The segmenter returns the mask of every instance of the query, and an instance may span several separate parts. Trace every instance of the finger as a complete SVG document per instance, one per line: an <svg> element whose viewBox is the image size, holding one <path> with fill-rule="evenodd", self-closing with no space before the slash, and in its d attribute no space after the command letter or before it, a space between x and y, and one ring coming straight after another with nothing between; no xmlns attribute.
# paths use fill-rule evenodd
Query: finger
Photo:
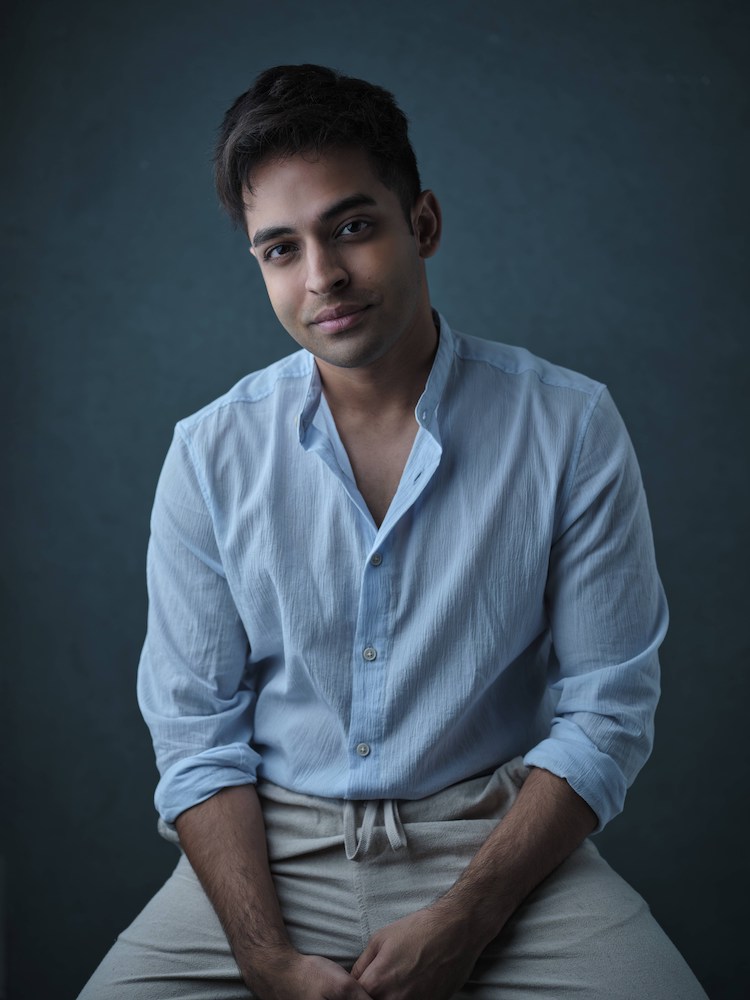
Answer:
<svg viewBox="0 0 750 1000"><path fill-rule="evenodd" d="M338 986L332 991L325 991L322 995L322 1000L373 1000L368 992L355 981L353 979L344 986Z"/></svg>
<svg viewBox="0 0 750 1000"><path fill-rule="evenodd" d="M357 980L371 963L378 953L378 949L376 945L370 942L354 964L351 970L351 976Z"/></svg>
<svg viewBox="0 0 750 1000"><path fill-rule="evenodd" d="M327 984L318 995L317 991L316 996L320 996L322 1000L372 1000L370 994L351 977L347 976L345 981L338 981Z"/></svg>
<svg viewBox="0 0 750 1000"><path fill-rule="evenodd" d="M362 987L357 983L357 992L355 996L353 996L352 1000L372 1000L371 995Z"/></svg>
<svg viewBox="0 0 750 1000"><path fill-rule="evenodd" d="M362 971L359 977L359 984L370 994L376 994L387 984L389 970L384 961L382 954L374 956L367 966Z"/></svg>

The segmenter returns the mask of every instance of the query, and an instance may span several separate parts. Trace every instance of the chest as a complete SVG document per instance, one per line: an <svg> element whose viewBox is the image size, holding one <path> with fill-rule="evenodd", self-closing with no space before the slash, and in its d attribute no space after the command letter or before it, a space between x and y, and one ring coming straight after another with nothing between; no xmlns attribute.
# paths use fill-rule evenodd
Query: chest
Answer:
<svg viewBox="0 0 750 1000"><path fill-rule="evenodd" d="M358 433L343 431L341 437L349 458L357 486L370 511L377 526L381 524L395 495L416 436L417 425L414 421L404 427L386 434L377 432L376 428L364 430L360 428Z"/></svg>

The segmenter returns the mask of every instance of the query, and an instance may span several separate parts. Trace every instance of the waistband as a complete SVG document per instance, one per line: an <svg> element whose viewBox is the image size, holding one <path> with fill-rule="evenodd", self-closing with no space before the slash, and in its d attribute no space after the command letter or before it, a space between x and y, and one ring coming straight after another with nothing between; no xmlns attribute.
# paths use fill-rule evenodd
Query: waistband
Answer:
<svg viewBox="0 0 750 1000"><path fill-rule="evenodd" d="M391 850L399 851L408 845L408 830L412 824L449 822L460 820L491 820L497 823L511 806L529 772L520 756L498 767L494 772L467 779L421 799L388 799L354 800L314 796L290 790L266 781L259 782L257 788L266 824L270 855L289 857L313 849L343 845L348 861L359 861L368 855L376 829L383 826ZM179 846L179 839L175 827L159 818L158 831L165 839Z"/></svg>
<svg viewBox="0 0 750 1000"><path fill-rule="evenodd" d="M463 781L418 800L392 798L364 800L318 797L292 791L268 782L258 783L258 792L266 823L270 855L281 858L343 846L347 860L357 862L368 856L377 830L382 830L391 850L397 852L408 846L410 831L416 830L420 824L452 823L456 821L483 820L494 826L510 808L529 772L519 756L492 772Z"/></svg>

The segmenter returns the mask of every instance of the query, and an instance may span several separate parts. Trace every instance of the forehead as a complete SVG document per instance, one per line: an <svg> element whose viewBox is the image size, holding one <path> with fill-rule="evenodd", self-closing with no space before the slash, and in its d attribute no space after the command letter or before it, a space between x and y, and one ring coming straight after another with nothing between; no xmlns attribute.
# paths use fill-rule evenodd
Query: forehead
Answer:
<svg viewBox="0 0 750 1000"><path fill-rule="evenodd" d="M275 225L296 226L318 217L332 206L356 195L364 195L383 207L399 206L397 196L379 180L366 153L359 149L332 149L321 153L299 153L288 157L272 159L263 162L252 171L249 179L251 188L244 191L245 213L248 227Z"/></svg>

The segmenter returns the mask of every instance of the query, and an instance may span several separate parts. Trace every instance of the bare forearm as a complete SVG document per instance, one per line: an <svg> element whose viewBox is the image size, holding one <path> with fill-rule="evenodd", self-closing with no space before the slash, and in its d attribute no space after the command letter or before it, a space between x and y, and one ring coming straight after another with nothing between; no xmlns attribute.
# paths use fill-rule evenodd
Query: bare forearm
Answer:
<svg viewBox="0 0 750 1000"><path fill-rule="evenodd" d="M596 825L596 816L566 782L545 771L533 768L510 811L498 824L451 889L435 903L375 932L353 968L352 973L371 995L386 1000L446 1000L462 988L484 947L501 931L505 923L530 892L580 844Z"/></svg>
<svg viewBox="0 0 750 1000"><path fill-rule="evenodd" d="M257 794L253 784L224 789L204 802L184 812L177 818L176 825L182 846L218 915L243 975L252 977L250 970L259 965L258 958L267 958L291 948L282 917L269 868L263 819Z"/></svg>
<svg viewBox="0 0 750 1000"><path fill-rule="evenodd" d="M368 994L343 968L322 957L299 954L292 945L285 927L269 866L263 817L255 786L245 785L223 790L204 802L182 813L175 821L182 846L218 915L244 980L259 1000L298 1000L302 996L314 1000L370 1000Z"/></svg>
<svg viewBox="0 0 750 1000"><path fill-rule="evenodd" d="M532 768L512 808L484 843L460 878L436 906L440 910L461 914L483 945L497 935L512 914L534 888L567 858L595 828L598 819L585 801L562 779L542 769Z"/></svg>

